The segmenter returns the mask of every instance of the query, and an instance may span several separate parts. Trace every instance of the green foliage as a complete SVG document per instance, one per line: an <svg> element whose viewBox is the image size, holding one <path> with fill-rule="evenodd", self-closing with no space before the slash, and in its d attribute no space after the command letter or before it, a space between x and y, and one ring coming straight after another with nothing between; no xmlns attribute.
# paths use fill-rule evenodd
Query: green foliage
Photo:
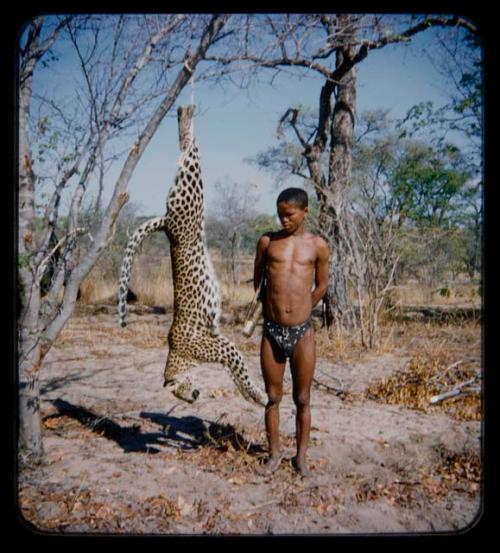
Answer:
<svg viewBox="0 0 500 553"><path fill-rule="evenodd" d="M440 106L436 106L431 102L421 102L409 110L404 120L400 122L401 135L405 137L413 137L423 134L432 140L435 145L442 144L447 141L447 136L451 130L461 136L462 140L469 144L474 155L474 164L480 164L480 156L483 121L483 64L481 44L479 37L468 34L459 33L455 36L449 36L447 40L443 40L430 56L437 70L444 78L447 84L446 93L449 101Z"/></svg>
<svg viewBox="0 0 500 553"><path fill-rule="evenodd" d="M469 179L461 184L460 175L448 174L449 179L442 188L437 208L444 207L447 196L451 199L448 206L449 216L444 219L444 224L458 228L460 246L456 251L459 260L472 279L481 268L482 200L482 155L483 107L483 69L482 46L480 37L469 34L457 33L455 39L447 42L443 41L433 54L436 69L446 78L448 102L438 107L429 102L420 103L409 111L405 119L399 123L400 135L409 138L422 137L437 150L441 151L451 162L454 156L463 158L460 164L455 164L454 169L468 175ZM460 140L462 153L456 148L454 152L448 144L450 131ZM456 194L451 198L454 186Z"/></svg>
<svg viewBox="0 0 500 553"><path fill-rule="evenodd" d="M32 252L28 252L26 253L19 253L18 256L17 260L18 268L20 269L24 269L28 267L32 258L34 254Z"/></svg>
<svg viewBox="0 0 500 553"><path fill-rule="evenodd" d="M469 177L467 173L456 166L457 150L450 147L447 151L439 152L430 147L423 146L417 143L410 143L407 150L399 161L392 175L390 184L392 199L397 206L400 216L419 225L438 226L446 225L453 220L456 209L460 209L459 197Z"/></svg>
<svg viewBox="0 0 500 553"><path fill-rule="evenodd" d="M259 238L266 232L278 230L280 228L278 224L275 216L264 214L259 214L247 223L242 231L242 240L241 245L243 250L245 251L254 253Z"/></svg>
<svg viewBox="0 0 500 553"><path fill-rule="evenodd" d="M238 230L241 240L240 246L242 251L253 254L258 240L264 233L269 231L278 230L279 226L274 216L266 214L258 214L241 225ZM226 222L210 214L206 221L206 229L207 243L209 248L219 249L223 251L227 250L229 246L228 243L234 231Z"/></svg>
<svg viewBox="0 0 500 553"><path fill-rule="evenodd" d="M438 144L401 136L399 123L389 121L386 114L381 112L376 115L372 113L361 115L357 131L359 137L354 150L351 204L358 216L365 217L367 213L373 213L384 225L397 225L397 250L401 256L397 275L400 280L410 277L428 281L429 286L435 285L448 274L456 274L467 271L471 277L480 266L480 249L481 219L480 198L481 184L472 178L464 154L456 145L448 142Z"/></svg>
<svg viewBox="0 0 500 553"><path fill-rule="evenodd" d="M435 289L442 282L448 280L449 275L456 275L466 270L462 259L464 248L464 243L459 230L447 230L437 227L426 227L417 229L402 229L398 238L398 249L401 254L399 269L399 280L405 280L409 278L416 279L430 289ZM443 289L441 295L447 294Z"/></svg>
<svg viewBox="0 0 500 553"><path fill-rule="evenodd" d="M440 289L439 287L437 291L441 297L449 298L451 296L451 292L449 287L441 287Z"/></svg>
<svg viewBox="0 0 500 553"><path fill-rule="evenodd" d="M35 159L40 163L45 163L49 157L57 152L62 136L61 132L57 129L53 127L53 123L49 117L45 115L40 117L36 122L36 126L33 143Z"/></svg>

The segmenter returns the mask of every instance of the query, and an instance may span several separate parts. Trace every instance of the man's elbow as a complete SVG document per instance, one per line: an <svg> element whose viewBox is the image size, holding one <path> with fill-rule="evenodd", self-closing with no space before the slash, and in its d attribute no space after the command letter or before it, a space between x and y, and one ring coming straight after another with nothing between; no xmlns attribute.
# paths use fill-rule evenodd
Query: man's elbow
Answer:
<svg viewBox="0 0 500 553"><path fill-rule="evenodd" d="M322 299L325 295L327 291L328 287L328 283L326 283L324 284L319 286L319 298Z"/></svg>
<svg viewBox="0 0 500 553"><path fill-rule="evenodd" d="M327 290L327 285L316 285L313 292L313 300L315 305L323 298Z"/></svg>

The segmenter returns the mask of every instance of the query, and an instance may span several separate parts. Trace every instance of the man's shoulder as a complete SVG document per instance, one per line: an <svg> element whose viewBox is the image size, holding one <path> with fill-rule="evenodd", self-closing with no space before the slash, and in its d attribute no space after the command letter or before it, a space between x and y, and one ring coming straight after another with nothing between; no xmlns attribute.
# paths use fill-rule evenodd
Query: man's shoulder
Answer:
<svg viewBox="0 0 500 553"><path fill-rule="evenodd" d="M263 233L260 237L258 241L258 246L261 247L267 247L273 238L273 234L274 234L271 230L267 232Z"/></svg>
<svg viewBox="0 0 500 553"><path fill-rule="evenodd" d="M280 231L268 231L264 233L263 233L260 238L259 240L263 242L269 242L276 238L280 236Z"/></svg>
<svg viewBox="0 0 500 553"><path fill-rule="evenodd" d="M323 237L318 234L315 234L311 233L311 238L314 242L315 245L319 252L320 251L328 251L329 248L328 243Z"/></svg>
<svg viewBox="0 0 500 553"><path fill-rule="evenodd" d="M327 241L320 235L312 232L308 232L307 237L315 242L319 244L327 244Z"/></svg>

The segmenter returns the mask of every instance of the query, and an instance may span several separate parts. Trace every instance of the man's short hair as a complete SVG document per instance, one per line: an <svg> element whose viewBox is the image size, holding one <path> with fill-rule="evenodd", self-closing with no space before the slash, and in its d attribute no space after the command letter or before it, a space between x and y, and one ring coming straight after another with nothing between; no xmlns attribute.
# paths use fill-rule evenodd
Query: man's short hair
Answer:
<svg viewBox="0 0 500 553"><path fill-rule="evenodd" d="M277 199L277 205L282 202L285 202L295 204L303 209L308 207L308 195L303 189L299 188L287 188L280 193Z"/></svg>

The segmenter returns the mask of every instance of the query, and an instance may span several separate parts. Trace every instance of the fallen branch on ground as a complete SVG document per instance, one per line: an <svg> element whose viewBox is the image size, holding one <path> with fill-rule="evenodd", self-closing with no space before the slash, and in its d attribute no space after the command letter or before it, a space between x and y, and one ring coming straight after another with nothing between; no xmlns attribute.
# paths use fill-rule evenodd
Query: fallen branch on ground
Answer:
<svg viewBox="0 0 500 553"><path fill-rule="evenodd" d="M466 388L471 386L477 379L477 377L475 377L462 383L452 390L443 393L438 395L433 396L429 399L429 403L434 404L449 398L454 397L461 394L466 394L480 392L480 388L478 387L467 389Z"/></svg>
<svg viewBox="0 0 500 553"><path fill-rule="evenodd" d="M313 378L313 381L316 385L321 386L334 393L337 395L345 394L345 389L342 381L338 378L331 375L320 369L317 372L326 377L337 382L339 386L332 386L323 382L319 381L317 378Z"/></svg>
<svg viewBox="0 0 500 553"><path fill-rule="evenodd" d="M345 390L342 388L338 388L330 386L329 385L322 382L315 378L313 378L313 383L314 383L319 386L326 388L327 390L332 392L336 394L336 395L340 395L345 393Z"/></svg>

